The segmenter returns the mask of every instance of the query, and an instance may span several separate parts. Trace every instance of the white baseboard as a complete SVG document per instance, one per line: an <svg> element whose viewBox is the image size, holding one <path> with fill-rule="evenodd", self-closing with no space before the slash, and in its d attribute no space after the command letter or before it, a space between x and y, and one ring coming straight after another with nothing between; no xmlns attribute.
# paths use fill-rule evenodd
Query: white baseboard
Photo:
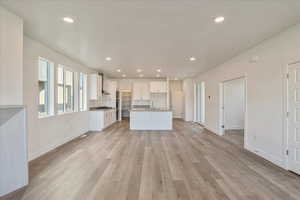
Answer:
<svg viewBox="0 0 300 200"><path fill-rule="evenodd" d="M244 148L249 151L265 159L282 168L288 170L287 164L286 160L284 160L271 154L261 150L257 148L247 144L245 144ZM213 130L207 127L204 128L211 132L215 134L221 136L218 134Z"/></svg>
<svg viewBox="0 0 300 200"><path fill-rule="evenodd" d="M213 130L208 127L204 126L204 128L213 133L219 136L222 136L214 130Z"/></svg>
<svg viewBox="0 0 300 200"><path fill-rule="evenodd" d="M271 154L261 150L255 147L251 146L247 144L245 144L245 149L265 159L282 168L287 169L285 160L282 160L282 159L272 155Z"/></svg>
<svg viewBox="0 0 300 200"><path fill-rule="evenodd" d="M234 127L226 127L225 125L225 130L242 130L245 128L243 127L236 127L238 126Z"/></svg>
<svg viewBox="0 0 300 200"><path fill-rule="evenodd" d="M47 153L64 144L80 136L81 135L85 134L87 132L84 132L84 133L66 138L62 141L58 143L52 144L48 146L42 150L41 151L30 154L29 155L29 161L30 161L34 160L43 155Z"/></svg>

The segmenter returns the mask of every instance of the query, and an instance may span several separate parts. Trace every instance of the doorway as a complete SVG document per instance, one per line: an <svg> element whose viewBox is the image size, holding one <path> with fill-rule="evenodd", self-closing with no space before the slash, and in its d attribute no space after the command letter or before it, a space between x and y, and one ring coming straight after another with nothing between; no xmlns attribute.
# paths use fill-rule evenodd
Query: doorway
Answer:
<svg viewBox="0 0 300 200"><path fill-rule="evenodd" d="M220 126L221 124L220 131L220 135L223 135L225 139L226 139L240 147L244 148L245 138L245 115L246 111L245 106L246 96L245 77L233 79L232 80L224 81L221 85L221 109Z"/></svg>
<svg viewBox="0 0 300 200"><path fill-rule="evenodd" d="M204 126L205 120L205 82L201 81L195 84L195 109L194 120L195 122L200 124Z"/></svg>

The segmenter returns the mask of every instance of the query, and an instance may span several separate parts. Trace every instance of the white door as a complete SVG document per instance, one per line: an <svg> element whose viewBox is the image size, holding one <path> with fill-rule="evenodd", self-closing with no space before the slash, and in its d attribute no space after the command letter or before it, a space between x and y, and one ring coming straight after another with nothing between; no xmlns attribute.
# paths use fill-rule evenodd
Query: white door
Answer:
<svg viewBox="0 0 300 200"><path fill-rule="evenodd" d="M224 117L224 121L223 125L224 125L226 130L239 130L244 129L245 107L245 87L244 78L240 78L242 79L236 79L224 82L223 87L223 95Z"/></svg>
<svg viewBox="0 0 300 200"><path fill-rule="evenodd" d="M288 108L289 115L288 126L288 157L289 169L299 174L300 174L300 64L296 64L289 67L288 92L288 99L289 103Z"/></svg>

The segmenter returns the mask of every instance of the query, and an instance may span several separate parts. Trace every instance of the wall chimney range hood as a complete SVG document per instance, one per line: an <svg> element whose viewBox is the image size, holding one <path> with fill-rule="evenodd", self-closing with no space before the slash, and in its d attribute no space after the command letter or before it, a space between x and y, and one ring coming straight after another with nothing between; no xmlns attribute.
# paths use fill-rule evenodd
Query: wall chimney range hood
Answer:
<svg viewBox="0 0 300 200"><path fill-rule="evenodd" d="M101 81L102 79L102 94L105 95L110 95L110 93L104 90L105 86L104 88L105 81L104 80L105 77L103 73L99 73L99 77L100 75L102 77Z"/></svg>

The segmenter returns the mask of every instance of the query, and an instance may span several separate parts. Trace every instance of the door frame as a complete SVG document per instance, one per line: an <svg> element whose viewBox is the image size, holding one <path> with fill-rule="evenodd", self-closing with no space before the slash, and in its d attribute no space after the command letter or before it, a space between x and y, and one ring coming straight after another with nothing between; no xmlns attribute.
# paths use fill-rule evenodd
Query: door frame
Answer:
<svg viewBox="0 0 300 200"><path fill-rule="evenodd" d="M283 82L284 86L284 97L283 102L284 100L283 116L285 116L285 119L283 123L283 129L284 127L283 136L283 142L285 149L282 150L284 151L283 153L285 158L285 162L284 166L286 170L290 170L289 161L290 161L288 153L289 149L289 114L288 116L289 108L289 69L295 65L299 65L300 64L300 60L298 61L292 62L287 64L284 71L285 71Z"/></svg>
<svg viewBox="0 0 300 200"><path fill-rule="evenodd" d="M205 127L205 111L206 107L205 96L205 82L203 81L196 81L194 84L194 111L193 122L200 124L201 126ZM201 90L202 106L201 104L202 109L200 114L201 116L201 120L203 121L199 122L197 119L197 110L198 106L197 97L197 86L200 82L201 86Z"/></svg>
<svg viewBox="0 0 300 200"><path fill-rule="evenodd" d="M217 133L221 136L224 136L225 132L224 125L225 120L224 111L224 84L227 82L240 79L244 79L244 147L247 146L247 140L248 136L247 129L248 131L247 124L248 120L247 119L247 112L248 114L247 107L247 77L245 74L244 76L234 77L236 78L229 79L222 81L219 85L219 91L220 91L219 95L220 99L219 108L219 133Z"/></svg>

